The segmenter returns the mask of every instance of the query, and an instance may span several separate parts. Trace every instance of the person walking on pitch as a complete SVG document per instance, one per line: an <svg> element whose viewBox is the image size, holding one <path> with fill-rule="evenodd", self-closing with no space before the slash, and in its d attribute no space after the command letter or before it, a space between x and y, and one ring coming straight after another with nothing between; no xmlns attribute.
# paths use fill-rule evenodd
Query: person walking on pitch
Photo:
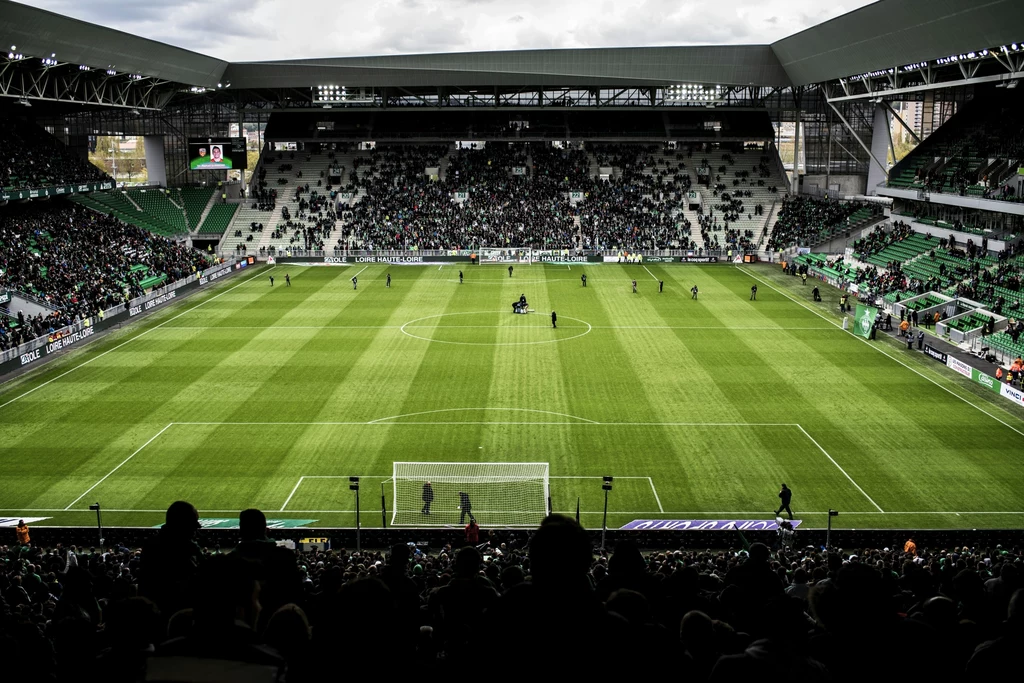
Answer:
<svg viewBox="0 0 1024 683"><path fill-rule="evenodd" d="M508 268L509 276L511 278L513 274L513 266L510 265Z"/></svg>
<svg viewBox="0 0 1024 683"><path fill-rule="evenodd" d="M386 288L390 288L391 284L391 276L389 272L386 277Z"/></svg>
<svg viewBox="0 0 1024 683"><path fill-rule="evenodd" d="M632 281L632 293L637 293L637 282L634 278Z"/></svg>
<svg viewBox="0 0 1024 683"><path fill-rule="evenodd" d="M755 283L751 288L751 293L750 300L756 300L757 290L757 286Z"/></svg>
<svg viewBox="0 0 1024 683"><path fill-rule="evenodd" d="M460 269L459 274L459 280L460 284L463 284L463 273Z"/></svg>
<svg viewBox="0 0 1024 683"><path fill-rule="evenodd" d="M694 300L698 300L698 289L697 285L694 285L691 289L691 294L692 294L691 298Z"/></svg>
<svg viewBox="0 0 1024 683"><path fill-rule="evenodd" d="M819 288L815 286L812 291L813 300L816 302L820 302L821 300Z"/></svg>
<svg viewBox="0 0 1024 683"><path fill-rule="evenodd" d="M274 278L271 274L271 276L269 276L270 286L273 287L274 283Z"/></svg>
<svg viewBox="0 0 1024 683"><path fill-rule="evenodd" d="M659 281L659 293L663 293L664 281Z"/></svg>
<svg viewBox="0 0 1024 683"><path fill-rule="evenodd" d="M422 491L422 500L424 504L421 512L425 515L429 515L431 505L434 499L434 492L431 483L428 481L423 484Z"/></svg>
<svg viewBox="0 0 1024 683"><path fill-rule="evenodd" d="M288 287L290 287L290 275L286 273L285 279L287 288Z"/></svg>
<svg viewBox="0 0 1024 683"><path fill-rule="evenodd" d="M587 276L584 272L581 276L582 287L586 288L587 286Z"/></svg>
<svg viewBox="0 0 1024 683"><path fill-rule="evenodd" d="M552 326L553 328L557 328L557 315L555 311L552 311L551 316Z"/></svg>
<svg viewBox="0 0 1024 683"><path fill-rule="evenodd" d="M781 502L779 509L775 511L775 515L779 516L784 509L787 512L791 521L793 518L793 514L790 508L790 503L792 496L792 492L785 483L782 483L780 492L779 492L778 496Z"/></svg>
<svg viewBox="0 0 1024 683"><path fill-rule="evenodd" d="M468 493L462 492L460 491L458 495L460 500L459 508L461 512L460 517L460 525L464 524L467 515L472 522L476 521L471 511L471 502Z"/></svg>
<svg viewBox="0 0 1024 683"><path fill-rule="evenodd" d="M357 288L357 284L358 280L356 275L352 277L351 281L353 285L353 289L356 290Z"/></svg>

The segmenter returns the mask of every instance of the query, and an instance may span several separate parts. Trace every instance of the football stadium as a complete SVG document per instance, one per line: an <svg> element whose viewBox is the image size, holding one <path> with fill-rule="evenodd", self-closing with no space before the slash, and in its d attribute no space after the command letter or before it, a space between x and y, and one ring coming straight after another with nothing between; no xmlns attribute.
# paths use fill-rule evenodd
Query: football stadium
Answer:
<svg viewBox="0 0 1024 683"><path fill-rule="evenodd" d="M904 662L937 679L1008 672L1024 628L1024 86L1024 13L1012 0L879 0L769 44L532 49L232 62L27 5L0 0L0 639L16 657L11 680L302 681L406 665L432 675L498 644L530 653L555 642L570 652L547 668L648 663L699 682L764 673L843 681ZM654 644L639 657L623 638Z"/></svg>

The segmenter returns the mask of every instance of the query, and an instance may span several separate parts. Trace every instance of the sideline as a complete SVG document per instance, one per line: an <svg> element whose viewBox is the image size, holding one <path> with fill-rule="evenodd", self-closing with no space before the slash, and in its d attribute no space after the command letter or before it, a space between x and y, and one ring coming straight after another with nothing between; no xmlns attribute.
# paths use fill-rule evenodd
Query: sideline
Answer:
<svg viewBox="0 0 1024 683"><path fill-rule="evenodd" d="M945 386L877 346L871 344L865 339L851 333L852 337L899 364L943 390L985 414L1024 438L1023 432L958 393ZM738 270L757 280L768 287L838 328L842 329L841 325L830 319L818 311L798 300L741 266L737 266Z"/></svg>

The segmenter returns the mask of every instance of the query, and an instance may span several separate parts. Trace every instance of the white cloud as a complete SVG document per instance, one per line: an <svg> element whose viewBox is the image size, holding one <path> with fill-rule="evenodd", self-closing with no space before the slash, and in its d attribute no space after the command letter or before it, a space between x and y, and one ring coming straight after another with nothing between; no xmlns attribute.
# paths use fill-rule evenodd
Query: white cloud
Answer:
<svg viewBox="0 0 1024 683"><path fill-rule="evenodd" d="M681 0L379 0L375 2L344 0L306 0L296 3L279 0L252 0L243 3L208 0L32 0L34 6L231 61L241 61L434 52L454 52L516 49L769 43L867 4L873 0L843 0L825 7L816 0L734 0L720 4Z"/></svg>

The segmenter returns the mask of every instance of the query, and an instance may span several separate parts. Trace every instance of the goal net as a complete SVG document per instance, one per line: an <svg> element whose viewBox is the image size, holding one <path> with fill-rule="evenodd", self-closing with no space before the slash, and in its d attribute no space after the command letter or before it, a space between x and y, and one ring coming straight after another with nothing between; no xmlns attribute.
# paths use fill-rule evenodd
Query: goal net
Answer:
<svg viewBox="0 0 1024 683"><path fill-rule="evenodd" d="M392 526L460 526L468 523L470 513L483 527L537 527L547 514L549 493L549 463L464 463L442 462L393 462L393 505ZM467 496L469 501L469 511L461 510ZM430 482L429 493L425 493L425 484ZM424 498L431 498L429 508Z"/></svg>

